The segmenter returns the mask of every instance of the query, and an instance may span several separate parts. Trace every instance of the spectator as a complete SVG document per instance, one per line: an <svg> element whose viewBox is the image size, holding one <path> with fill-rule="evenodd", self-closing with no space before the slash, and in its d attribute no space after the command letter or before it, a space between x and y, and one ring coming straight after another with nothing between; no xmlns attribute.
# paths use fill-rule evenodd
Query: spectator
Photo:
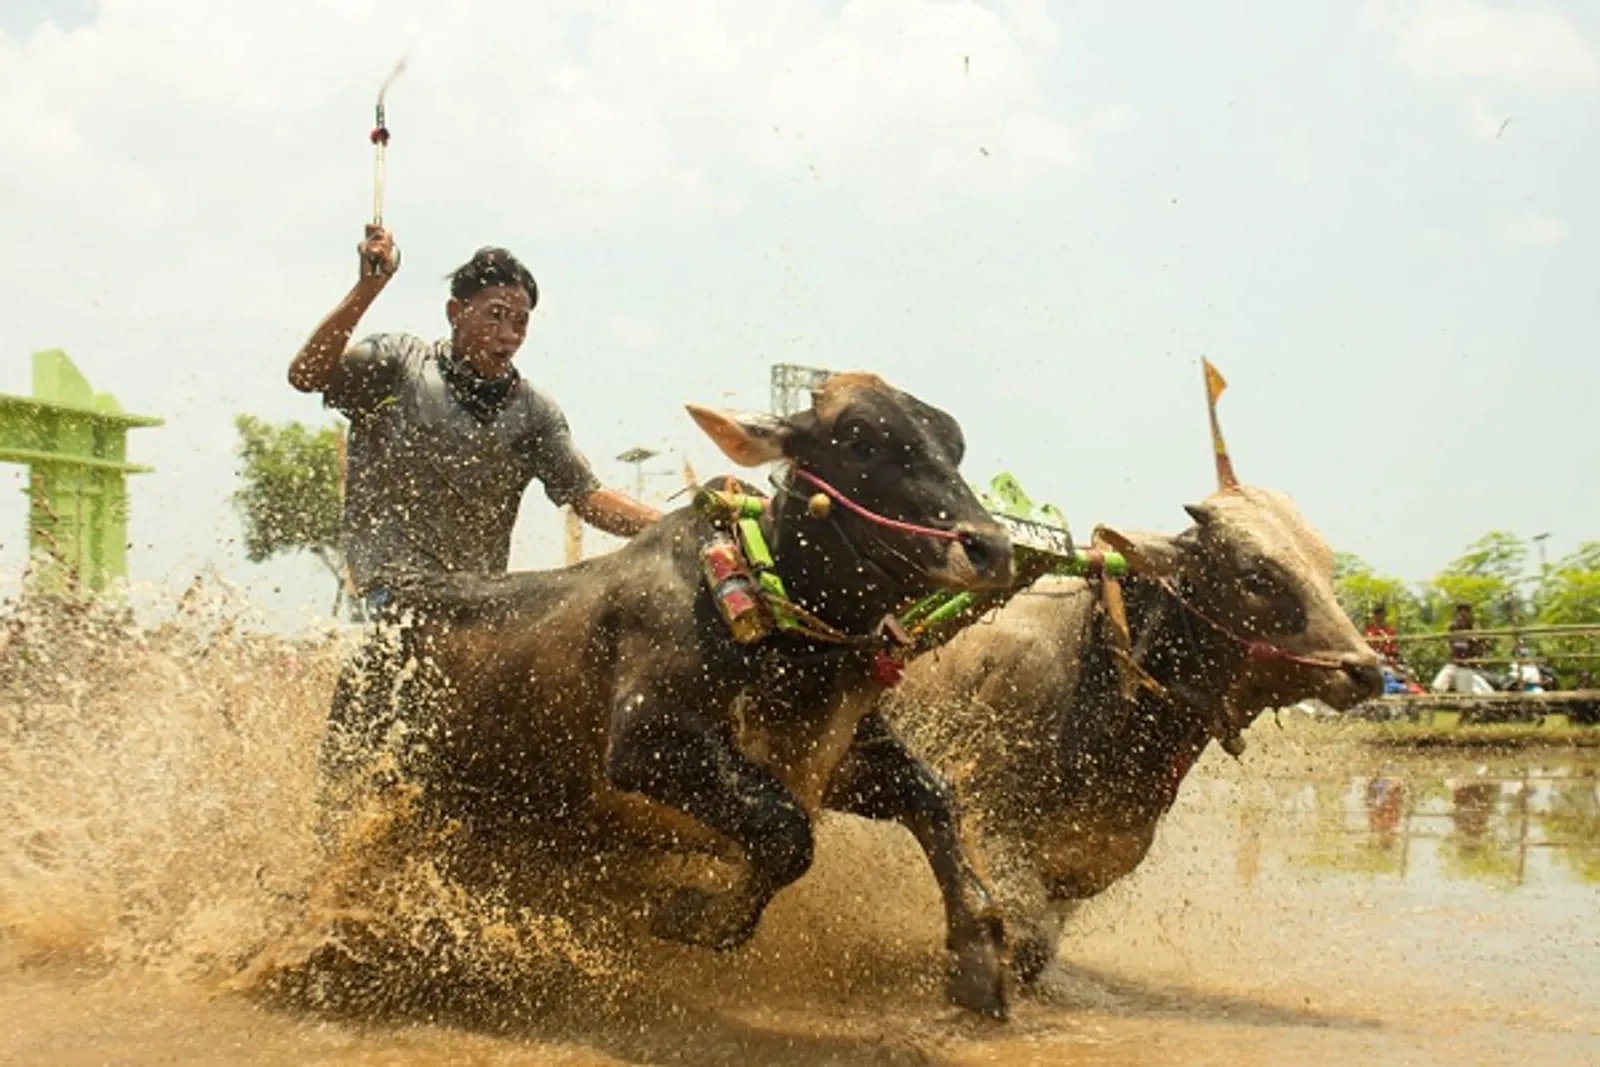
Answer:
<svg viewBox="0 0 1600 1067"><path fill-rule="evenodd" d="M1452 634L1459 635L1451 638L1449 645L1451 659L1433 680L1432 691L1477 694L1494 692L1493 687L1472 663L1486 655L1489 643L1485 638L1468 636L1477 629L1472 606L1468 603L1458 603L1449 630Z"/></svg>
<svg viewBox="0 0 1600 1067"><path fill-rule="evenodd" d="M1393 664L1399 661L1398 645L1395 639L1396 633L1393 627L1388 624L1386 604L1379 601L1372 609L1364 631L1364 635L1368 643L1384 661Z"/></svg>

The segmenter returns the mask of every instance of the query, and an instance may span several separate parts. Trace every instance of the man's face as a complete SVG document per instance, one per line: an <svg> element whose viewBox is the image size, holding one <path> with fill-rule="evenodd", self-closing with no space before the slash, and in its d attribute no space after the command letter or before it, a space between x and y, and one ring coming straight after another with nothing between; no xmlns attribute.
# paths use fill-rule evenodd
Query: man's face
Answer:
<svg viewBox="0 0 1600 1067"><path fill-rule="evenodd" d="M531 304L527 291L519 286L496 286L481 290L464 301L450 299L447 304L447 317L452 327L452 337L456 353L485 378L500 378L508 373L512 360L523 342L528 326Z"/></svg>

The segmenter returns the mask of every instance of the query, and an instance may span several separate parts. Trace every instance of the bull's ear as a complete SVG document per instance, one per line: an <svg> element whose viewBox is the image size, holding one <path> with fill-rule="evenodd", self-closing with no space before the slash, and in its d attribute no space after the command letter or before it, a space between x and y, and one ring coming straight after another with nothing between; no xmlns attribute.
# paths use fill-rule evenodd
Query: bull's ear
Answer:
<svg viewBox="0 0 1600 1067"><path fill-rule="evenodd" d="M780 419L763 413L731 413L690 404L685 406L697 424L730 460L744 467L756 467L785 458L784 446L790 431L788 425Z"/></svg>
<svg viewBox="0 0 1600 1067"><path fill-rule="evenodd" d="M1094 544L1102 544L1121 554L1127 559L1131 573L1170 577L1176 575L1180 569L1182 548L1177 539L1166 535L1133 531L1124 531L1101 525L1095 527L1092 536Z"/></svg>

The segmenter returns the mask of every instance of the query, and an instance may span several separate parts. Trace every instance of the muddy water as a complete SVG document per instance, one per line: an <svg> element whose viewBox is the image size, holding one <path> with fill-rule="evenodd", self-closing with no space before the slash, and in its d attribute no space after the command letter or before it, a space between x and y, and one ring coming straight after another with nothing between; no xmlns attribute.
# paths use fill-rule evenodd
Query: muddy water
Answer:
<svg viewBox="0 0 1600 1067"><path fill-rule="evenodd" d="M1600 1063L1600 757L1586 749L1410 754L1364 747L1332 727L1258 725L1241 764L1211 752L1187 784L1146 866L1073 917L1059 965L1004 1025L961 1019L938 996L938 896L904 832L840 818L827 820L814 872L778 900L753 945L727 958L637 940L625 905L598 905L569 861L532 851L526 892L465 891L377 818L360 847L329 857L317 847L313 760L333 654L234 640L216 626L144 639L57 635L0 672L0 1063L12 1064L1017 1063ZM343 970L317 972L332 949Z"/></svg>

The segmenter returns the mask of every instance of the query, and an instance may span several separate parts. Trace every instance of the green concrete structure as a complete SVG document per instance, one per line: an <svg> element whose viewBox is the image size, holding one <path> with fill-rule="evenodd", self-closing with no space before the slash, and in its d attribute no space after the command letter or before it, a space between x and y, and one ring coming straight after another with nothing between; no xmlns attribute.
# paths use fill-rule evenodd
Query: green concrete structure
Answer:
<svg viewBox="0 0 1600 1067"><path fill-rule="evenodd" d="M28 537L30 559L39 562L30 584L39 591L90 595L104 593L127 577L127 476L153 470L127 460L127 437L129 429L164 425L163 419L124 413L110 393L95 393L64 351L46 350L33 354L31 397L0 394L0 461L24 464L31 470L26 491L29 498Z"/></svg>

